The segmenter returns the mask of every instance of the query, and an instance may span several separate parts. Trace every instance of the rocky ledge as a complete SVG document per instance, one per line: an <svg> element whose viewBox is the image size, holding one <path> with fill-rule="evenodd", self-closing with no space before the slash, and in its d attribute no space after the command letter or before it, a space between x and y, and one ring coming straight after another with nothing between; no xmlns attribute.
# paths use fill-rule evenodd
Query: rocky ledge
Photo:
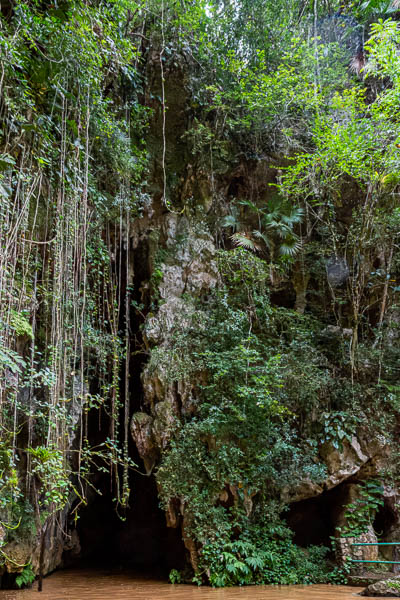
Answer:
<svg viewBox="0 0 400 600"><path fill-rule="evenodd" d="M377 597L400 597L400 575L391 578L378 581L368 586L361 594L362 596Z"/></svg>

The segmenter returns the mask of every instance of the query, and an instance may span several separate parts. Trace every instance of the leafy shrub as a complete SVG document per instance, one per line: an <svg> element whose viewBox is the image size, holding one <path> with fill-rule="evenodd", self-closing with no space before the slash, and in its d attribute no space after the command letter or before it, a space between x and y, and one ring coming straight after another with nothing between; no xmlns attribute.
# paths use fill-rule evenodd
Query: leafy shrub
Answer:
<svg viewBox="0 0 400 600"><path fill-rule="evenodd" d="M33 337L33 332L32 327L24 314L11 309L11 313L10 322L11 326L14 330L17 336L23 336L25 335L32 339Z"/></svg>
<svg viewBox="0 0 400 600"><path fill-rule="evenodd" d="M347 505L345 511L346 525L341 528L341 533L347 536L356 536L365 532L372 523L377 510L384 504L383 497L384 488L379 480L371 480L365 482L360 488L359 495L355 500Z"/></svg>
<svg viewBox="0 0 400 600"><path fill-rule="evenodd" d="M172 584L178 583L178 584L182 582L182 578L181 574L178 570L174 569L172 569L169 574L169 579Z"/></svg>
<svg viewBox="0 0 400 600"><path fill-rule="evenodd" d="M215 587L221 587L233 585L268 584L283 584L283 585L344 582L344 578L338 569L332 571L331 565L325 560L329 548L314 546L304 549L298 547L289 539L275 540L261 536L258 542L246 541L240 538L235 541L227 543L221 547L218 542L205 545L201 552L202 566L207 573L211 584Z"/></svg>
<svg viewBox="0 0 400 600"><path fill-rule="evenodd" d="M19 588L23 587L27 587L31 585L34 581L36 576L32 569L32 566L29 564L23 569L21 573L17 575L15 582Z"/></svg>

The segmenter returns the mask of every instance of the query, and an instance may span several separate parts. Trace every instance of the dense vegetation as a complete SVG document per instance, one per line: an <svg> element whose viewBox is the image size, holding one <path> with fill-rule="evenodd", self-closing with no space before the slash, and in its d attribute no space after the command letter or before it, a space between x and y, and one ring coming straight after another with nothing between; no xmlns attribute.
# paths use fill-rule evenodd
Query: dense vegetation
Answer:
<svg viewBox="0 0 400 600"><path fill-rule="evenodd" d="M102 0L54 2L12 0L1 4L0 257L0 560L6 569L22 571L21 585L34 576L29 563L19 563L8 552L7 543L25 538L34 548L60 517L86 503L94 472L108 470L120 515L129 506L129 470L135 466L128 450L129 425L134 409L129 380L134 353L145 355L146 377L163 372L166 384L192 387L192 407L174 415L174 428L155 468L161 504L166 510L177 503L184 507L184 533L197 549L191 556L194 580L215 585L343 581L344 574L323 561L328 548L298 549L284 520L289 494L302 481L323 482L327 468L318 452L322 444L341 451L359 430L392 446L397 430L400 388L397 383L400 208L398 202L400 143L399 12L396 2L377 0L358 2L266 0ZM177 317L166 344L146 342L146 327L166 302L160 292L166 265L175 265L188 237L176 238L173 248L162 239L158 220L168 214L189 223L194 236L211 240L216 250L210 259L219 275L206 294L183 290L184 311ZM360 498L349 510L347 535L359 532L369 525L379 504L380 483L360 483ZM133 237L141 235L146 222L150 271L147 281L134 280ZM108 426L102 440L91 440L89 422L95 410ZM396 485L398 478L395 446L381 478ZM182 581L187 575L173 571L172 580Z"/></svg>

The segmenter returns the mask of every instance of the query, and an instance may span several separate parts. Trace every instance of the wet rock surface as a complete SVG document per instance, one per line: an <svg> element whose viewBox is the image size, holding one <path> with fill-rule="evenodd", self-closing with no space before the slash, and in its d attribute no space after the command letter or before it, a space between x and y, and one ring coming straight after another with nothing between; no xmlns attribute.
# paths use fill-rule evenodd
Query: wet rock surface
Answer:
<svg viewBox="0 0 400 600"><path fill-rule="evenodd" d="M360 595L364 596L373 597L400 597L400 576L396 576L391 578L379 581L368 586Z"/></svg>

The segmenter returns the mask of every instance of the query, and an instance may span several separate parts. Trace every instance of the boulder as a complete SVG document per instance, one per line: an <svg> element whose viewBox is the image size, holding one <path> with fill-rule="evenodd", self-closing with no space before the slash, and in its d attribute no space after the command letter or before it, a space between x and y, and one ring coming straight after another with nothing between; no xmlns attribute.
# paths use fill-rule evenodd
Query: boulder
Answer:
<svg viewBox="0 0 400 600"><path fill-rule="evenodd" d="M153 418L149 415L143 412L137 412L133 414L130 425L131 435L136 444L139 454L143 461L147 474L151 473L158 456L158 451L156 447L152 430Z"/></svg>
<svg viewBox="0 0 400 600"><path fill-rule="evenodd" d="M400 597L400 576L396 576L389 579L381 580L374 583L370 585L364 590L361 593L362 596L377 597Z"/></svg>

